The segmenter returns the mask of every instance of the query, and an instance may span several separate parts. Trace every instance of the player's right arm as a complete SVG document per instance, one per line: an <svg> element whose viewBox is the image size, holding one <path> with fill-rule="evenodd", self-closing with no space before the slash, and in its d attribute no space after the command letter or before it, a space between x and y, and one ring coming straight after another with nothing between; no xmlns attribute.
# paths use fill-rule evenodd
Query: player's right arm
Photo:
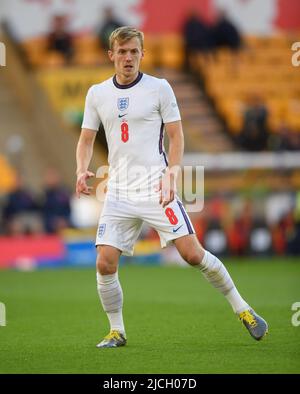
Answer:
<svg viewBox="0 0 300 394"><path fill-rule="evenodd" d="M94 174L90 171L88 169L92 156L93 152L93 148L96 135L95 130L83 128L81 132L77 147L76 153L77 169L76 173L77 177L76 188L76 194L79 198L81 193L86 195L90 195L90 192L92 188L88 186L86 182L89 178L94 177Z"/></svg>
<svg viewBox="0 0 300 394"><path fill-rule="evenodd" d="M76 154L77 168L76 175L77 173L76 193L79 198L81 193L89 195L92 188L87 186L87 180L95 175L91 172L88 169L92 156L94 143L96 136L100 123L100 118L95 104L94 89L95 88L91 87L88 92L86 98L83 122L81 134L78 142Z"/></svg>

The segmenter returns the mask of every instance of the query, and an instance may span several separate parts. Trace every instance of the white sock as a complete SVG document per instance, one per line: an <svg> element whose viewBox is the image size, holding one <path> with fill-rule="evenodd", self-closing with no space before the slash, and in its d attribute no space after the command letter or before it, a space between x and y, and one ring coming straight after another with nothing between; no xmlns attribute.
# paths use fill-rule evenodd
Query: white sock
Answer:
<svg viewBox="0 0 300 394"><path fill-rule="evenodd" d="M249 306L239 293L236 288L227 270L220 260L209 252L205 250L205 254L201 263L199 266L205 278L216 288L223 294L231 305L235 313L240 313L245 310L250 308Z"/></svg>
<svg viewBox="0 0 300 394"><path fill-rule="evenodd" d="M229 293L225 295L226 298L231 305L233 309L233 311L237 314L239 314L244 311L251 308L249 306L246 302L241 296L235 286Z"/></svg>
<svg viewBox="0 0 300 394"><path fill-rule="evenodd" d="M103 308L106 313L110 323L110 330L117 330L125 335L125 331L122 312L123 302L123 294L122 290L117 273L109 275L102 275L97 272L97 288L98 292Z"/></svg>

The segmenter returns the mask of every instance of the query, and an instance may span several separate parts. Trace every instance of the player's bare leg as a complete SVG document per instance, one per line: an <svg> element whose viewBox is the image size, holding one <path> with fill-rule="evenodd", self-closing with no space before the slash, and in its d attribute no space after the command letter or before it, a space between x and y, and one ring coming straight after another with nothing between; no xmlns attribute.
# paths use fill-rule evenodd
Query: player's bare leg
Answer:
<svg viewBox="0 0 300 394"><path fill-rule="evenodd" d="M118 264L121 253L121 251L111 246L105 245L97 247L98 254L97 259L97 289L103 308L107 315L110 323L110 333L96 346L100 348L111 348L123 346L126 344L126 337L122 313L123 301L123 294L118 275Z"/></svg>
<svg viewBox="0 0 300 394"><path fill-rule="evenodd" d="M237 290L227 270L220 260L202 247L195 234L179 237L178 239L173 241L177 249L184 260L191 265L200 269L206 279L216 288L222 293L231 305L233 309L248 330L252 337L258 340L262 339L268 330L268 324L258 315L252 309L241 296Z"/></svg>

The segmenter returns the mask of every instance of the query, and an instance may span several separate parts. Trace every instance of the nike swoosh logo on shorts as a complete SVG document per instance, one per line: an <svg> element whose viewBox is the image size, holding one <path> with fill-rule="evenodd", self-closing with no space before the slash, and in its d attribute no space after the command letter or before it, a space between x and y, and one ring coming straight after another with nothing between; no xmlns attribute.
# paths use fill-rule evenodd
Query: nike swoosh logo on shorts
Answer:
<svg viewBox="0 0 300 394"><path fill-rule="evenodd" d="M118 117L121 118L127 115L128 114L122 114L124 115L119 114Z"/></svg>
<svg viewBox="0 0 300 394"><path fill-rule="evenodd" d="M183 225L179 226L179 227L175 229L174 227L173 229L173 233L177 232Z"/></svg>

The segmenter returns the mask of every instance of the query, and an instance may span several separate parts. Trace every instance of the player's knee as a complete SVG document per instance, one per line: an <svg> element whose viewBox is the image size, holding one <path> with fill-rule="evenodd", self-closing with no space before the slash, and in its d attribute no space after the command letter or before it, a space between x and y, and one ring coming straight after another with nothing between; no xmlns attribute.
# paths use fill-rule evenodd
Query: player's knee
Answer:
<svg viewBox="0 0 300 394"><path fill-rule="evenodd" d="M184 256L182 256L186 262L192 266L198 266L202 261L204 255L204 251L202 249L196 250L188 250L186 251Z"/></svg>
<svg viewBox="0 0 300 394"><path fill-rule="evenodd" d="M186 260L188 264L193 265L191 266L199 265L201 261L199 254L200 253L187 253L187 255L185 259Z"/></svg>
<svg viewBox="0 0 300 394"><path fill-rule="evenodd" d="M114 261L99 254L98 253L96 265L97 265L97 271L102 275L109 275L113 274L117 272L117 263Z"/></svg>

